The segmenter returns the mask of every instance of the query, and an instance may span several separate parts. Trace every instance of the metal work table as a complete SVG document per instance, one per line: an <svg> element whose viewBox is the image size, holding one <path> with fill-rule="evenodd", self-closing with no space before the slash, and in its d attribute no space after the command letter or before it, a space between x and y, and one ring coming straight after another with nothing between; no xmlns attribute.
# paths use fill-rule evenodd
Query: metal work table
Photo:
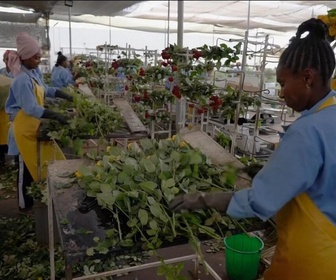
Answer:
<svg viewBox="0 0 336 280"><path fill-rule="evenodd" d="M64 253L66 265L66 280L73 279L79 280L90 279L94 279L98 277L110 276L133 271L142 270L159 266L160 262L156 261L126 268L101 273L90 276L84 276L73 278L72 273L72 265L77 262L84 260L87 256L86 249L94 246L93 237L97 236L103 239L105 236L105 231L106 227L101 226L102 221L100 219L99 211L93 211L83 214L78 210L78 206L85 196L81 188L76 183L69 187L61 188L68 184L70 179L62 176L65 172L71 173L76 172L81 165L89 165L88 161L81 159L74 160L56 161L48 165L48 176L47 180L48 194L48 215L49 237L49 244L51 280L55 280L54 232L53 215L55 215L57 225L61 244ZM195 264L195 272L197 276L199 266L199 256L193 252L189 250L182 256L172 258L164 261L168 264L194 260ZM207 262L205 264L213 278L218 280L222 279ZM79 229L91 230L92 234L78 234ZM113 254L118 252L109 252Z"/></svg>

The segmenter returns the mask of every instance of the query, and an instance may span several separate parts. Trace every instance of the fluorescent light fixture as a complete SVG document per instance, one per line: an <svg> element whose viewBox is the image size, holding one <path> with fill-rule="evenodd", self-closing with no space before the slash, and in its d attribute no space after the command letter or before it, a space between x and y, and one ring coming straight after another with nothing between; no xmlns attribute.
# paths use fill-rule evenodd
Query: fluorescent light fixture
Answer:
<svg viewBox="0 0 336 280"><path fill-rule="evenodd" d="M65 0L64 2L65 6L69 7L73 7L73 1L69 0Z"/></svg>

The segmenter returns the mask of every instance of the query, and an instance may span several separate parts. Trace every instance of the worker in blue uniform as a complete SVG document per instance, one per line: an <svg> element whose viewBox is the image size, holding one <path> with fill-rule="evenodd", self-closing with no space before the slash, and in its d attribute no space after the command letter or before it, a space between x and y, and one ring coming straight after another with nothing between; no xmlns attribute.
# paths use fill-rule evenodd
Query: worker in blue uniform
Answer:
<svg viewBox="0 0 336 280"><path fill-rule="evenodd" d="M63 88L67 87L69 85L76 85L76 81L75 81L73 76L69 69L69 62L66 56L63 55L62 52L58 52L58 55L57 60L55 66L52 70L51 78L52 84L54 87Z"/></svg>
<svg viewBox="0 0 336 280"><path fill-rule="evenodd" d="M3 60L5 64L4 68L0 69L0 75L2 75L8 78L6 84L7 85L0 84L1 88L0 97L0 162L1 164L5 164L6 160L6 156L5 156L8 150L7 140L8 136L9 124L9 119L4 107L5 102L8 97L8 92L10 80L9 79L10 79L14 78L8 66L8 58L9 54L11 51L7 49L3 55Z"/></svg>
<svg viewBox="0 0 336 280"><path fill-rule="evenodd" d="M28 194L28 189L32 182L37 182L46 178L46 169L48 164L51 160L66 159L57 144L48 141L39 142L37 139L38 131L42 118L55 120L66 125L67 123L67 117L54 111L44 108L44 97L59 98L70 100L74 98L54 87L48 87L43 81L41 73L38 69L41 57L41 46L36 40L24 32L16 37L17 51L9 53L9 67L14 76L14 79L10 87L9 94L5 107L11 123L8 138L8 154L14 156L18 157L19 166L18 175L18 199L20 212L25 213L30 212L34 203L33 199ZM39 144L39 155L37 148ZM38 165L38 158L41 165Z"/></svg>
<svg viewBox="0 0 336 280"><path fill-rule="evenodd" d="M271 266L264 274L264 280L317 280L336 279L336 178L335 174L336 162L336 147L335 143L336 135L336 93L331 90L331 79L335 66L335 55L327 39L328 29L324 23L317 19L310 19L299 26L296 35L281 55L277 69L277 79L281 87L281 96L289 107L301 113L300 117L289 127L278 146L267 163L253 179L252 187L232 193L228 192L194 193L181 195L170 202L170 208L174 211L214 208L235 218L258 217L264 221L276 215L278 239ZM304 38L303 33L309 33Z"/></svg>

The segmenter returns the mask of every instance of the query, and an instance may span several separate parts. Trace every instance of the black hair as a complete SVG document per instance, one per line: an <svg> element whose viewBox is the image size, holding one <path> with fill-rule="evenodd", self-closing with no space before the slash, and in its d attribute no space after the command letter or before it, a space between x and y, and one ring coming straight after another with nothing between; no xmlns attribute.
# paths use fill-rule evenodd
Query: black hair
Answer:
<svg viewBox="0 0 336 280"><path fill-rule="evenodd" d="M67 60L67 57L63 55L61 51L60 51L56 54L58 54L58 57L55 65L56 67L60 66L63 62Z"/></svg>
<svg viewBox="0 0 336 280"><path fill-rule="evenodd" d="M288 68L295 74L307 68L314 68L319 72L323 82L326 83L331 77L335 68L335 56L328 40L328 27L324 22L318 19L312 18L299 25L295 37L291 38L290 43L280 57L279 62L279 66ZM306 32L310 32L306 37L302 38L300 37Z"/></svg>

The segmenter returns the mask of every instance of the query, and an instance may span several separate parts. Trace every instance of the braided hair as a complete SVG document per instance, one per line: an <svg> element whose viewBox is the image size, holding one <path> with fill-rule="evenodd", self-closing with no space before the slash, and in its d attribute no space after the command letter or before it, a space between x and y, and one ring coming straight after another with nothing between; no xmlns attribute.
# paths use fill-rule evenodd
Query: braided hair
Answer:
<svg viewBox="0 0 336 280"><path fill-rule="evenodd" d="M58 54L57 60L55 65L56 67L60 66L63 62L67 60L67 57L63 55L61 51L60 51L56 54Z"/></svg>
<svg viewBox="0 0 336 280"><path fill-rule="evenodd" d="M307 68L315 68L319 73L323 82L326 83L332 76L335 66L335 56L333 51L327 38L328 34L328 27L324 22L318 19L312 18L302 23L299 27L294 38L292 38L289 45L281 55L279 61L279 66L285 67L291 70L295 74ZM306 32L310 32L306 37L302 38L300 37Z"/></svg>

